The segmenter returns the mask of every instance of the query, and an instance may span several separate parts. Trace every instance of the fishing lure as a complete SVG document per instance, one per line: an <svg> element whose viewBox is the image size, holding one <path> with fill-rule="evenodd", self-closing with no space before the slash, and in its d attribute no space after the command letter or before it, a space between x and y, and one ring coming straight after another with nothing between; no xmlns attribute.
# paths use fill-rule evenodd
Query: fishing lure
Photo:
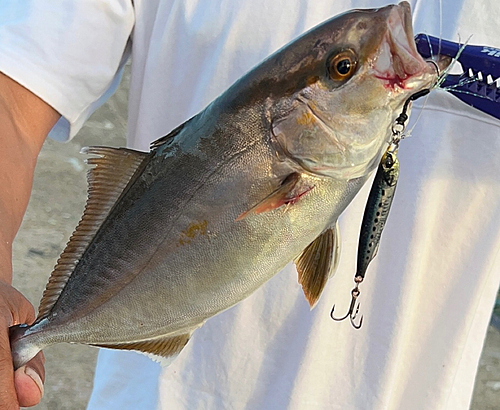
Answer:
<svg viewBox="0 0 500 410"><path fill-rule="evenodd" d="M359 311L359 306L354 310L356 300L360 293L359 289L359 285L364 279L369 264L376 255L379 246L381 235L388 217L393 200L399 175L399 162L396 155L397 154L398 144L392 144L384 154L378 167L366 205L361 228L358 246L357 271L354 279L356 286L351 292L352 297L350 306L346 315L340 318L333 317L335 306L333 306L331 313L332 320L340 321L349 317L354 328L360 328L362 323L363 316L357 325L354 321Z"/></svg>
<svg viewBox="0 0 500 410"><path fill-rule="evenodd" d="M405 125L408 118L407 112L411 102L429 93L430 89L424 89L412 95L406 100L401 113L396 119L392 127L393 138L392 142L382 157L374 179L366 205L361 227L358 246L357 269L354 279L355 286L351 291L351 301L348 311L345 316L338 318L334 317L335 304L333 306L330 315L333 320L341 321L349 317L353 327L359 329L362 324L363 317L360 318L359 324L354 323L359 311L359 302L356 308L356 301L360 294L359 285L364 279L368 266L377 253L381 237L393 200L399 175L399 162L397 158L397 151L399 147L399 143L404 136Z"/></svg>

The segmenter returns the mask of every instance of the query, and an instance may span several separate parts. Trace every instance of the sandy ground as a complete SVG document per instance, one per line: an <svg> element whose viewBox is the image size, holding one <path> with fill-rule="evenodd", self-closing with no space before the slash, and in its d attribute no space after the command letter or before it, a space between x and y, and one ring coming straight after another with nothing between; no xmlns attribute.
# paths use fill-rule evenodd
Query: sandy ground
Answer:
<svg viewBox="0 0 500 410"><path fill-rule="evenodd" d="M80 133L71 143L63 144L47 140L39 157L31 200L22 226L14 245L14 265L15 285L37 306L49 275L60 253L82 214L86 196L86 168L83 155L78 154L82 147L92 145L125 146L125 124L127 97L127 85L128 73L122 87L109 102L94 114ZM93 371L96 359L97 349L78 345L67 345L61 344L45 350L47 375L44 398L35 410L84 409L92 387ZM500 332L490 325L479 368L471 410L500 410Z"/></svg>

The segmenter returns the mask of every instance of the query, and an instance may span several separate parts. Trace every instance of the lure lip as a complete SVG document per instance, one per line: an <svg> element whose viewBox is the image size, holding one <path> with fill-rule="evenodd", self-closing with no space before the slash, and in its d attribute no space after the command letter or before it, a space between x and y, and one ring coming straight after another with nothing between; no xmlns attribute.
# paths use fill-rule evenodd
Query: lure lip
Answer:
<svg viewBox="0 0 500 410"><path fill-rule="evenodd" d="M444 56L458 62L463 70L462 74L446 75L445 79L438 85L469 105L500 120L500 49L486 46L464 45L447 40L443 40L426 34L418 34L415 38L416 47L422 58L435 62L436 57Z"/></svg>

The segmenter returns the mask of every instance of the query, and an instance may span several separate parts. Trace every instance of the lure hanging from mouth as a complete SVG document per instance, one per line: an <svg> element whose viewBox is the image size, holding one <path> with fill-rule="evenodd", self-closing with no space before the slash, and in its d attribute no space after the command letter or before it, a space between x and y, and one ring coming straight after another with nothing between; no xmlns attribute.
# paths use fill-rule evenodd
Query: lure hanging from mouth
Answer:
<svg viewBox="0 0 500 410"><path fill-rule="evenodd" d="M338 318L333 316L335 305L333 306L330 315L333 320L341 321L349 317L353 327L357 329L361 328L363 316L357 325L354 321L359 311L359 302L356 308L356 301L360 294L359 285L364 279L369 264L376 255L379 246L382 233L392 204L399 175L399 162L397 158L397 153L400 141L404 138L405 125L408 119L408 111L412 102L428 94L431 89L423 89L407 97L401 112L392 125L393 139L383 156L378 167L367 202L362 222L358 247L357 270L354 278L355 286L351 291L351 301L348 311L345 316Z"/></svg>

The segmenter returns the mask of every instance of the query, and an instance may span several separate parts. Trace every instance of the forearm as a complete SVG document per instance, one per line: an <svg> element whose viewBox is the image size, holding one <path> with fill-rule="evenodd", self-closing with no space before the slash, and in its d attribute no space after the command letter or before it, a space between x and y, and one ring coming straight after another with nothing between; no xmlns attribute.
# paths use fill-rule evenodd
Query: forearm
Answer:
<svg viewBox="0 0 500 410"><path fill-rule="evenodd" d="M36 159L46 136L59 117L57 112L42 100L11 79L0 73L0 280L11 284L12 276L11 260L12 242L20 226L30 196Z"/></svg>

